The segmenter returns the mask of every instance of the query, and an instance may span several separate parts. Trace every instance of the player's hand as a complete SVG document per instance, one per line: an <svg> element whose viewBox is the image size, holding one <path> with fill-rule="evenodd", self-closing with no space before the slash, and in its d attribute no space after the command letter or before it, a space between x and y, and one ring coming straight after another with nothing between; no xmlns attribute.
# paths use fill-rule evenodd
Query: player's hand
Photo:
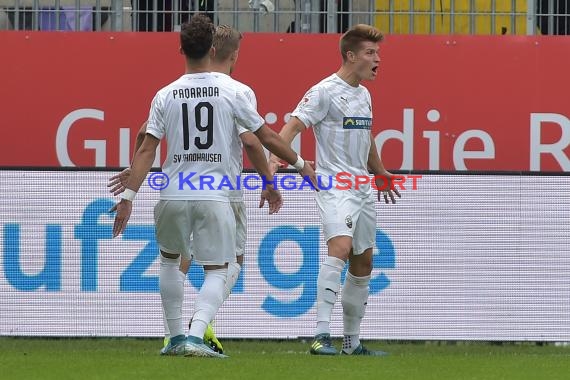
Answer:
<svg viewBox="0 0 570 380"><path fill-rule="evenodd" d="M126 189L126 185L130 176L131 172L131 168L126 168L118 174L117 174L109 178L107 187L111 188L108 190L115 196L121 193Z"/></svg>
<svg viewBox="0 0 570 380"><path fill-rule="evenodd" d="M274 156L272 155L269 160L268 163L269 169L272 175L273 175L280 169L285 167L285 164L283 163Z"/></svg>
<svg viewBox="0 0 570 380"><path fill-rule="evenodd" d="M315 190L315 191L319 191L317 179L315 171L312 166L310 161L305 161L303 169L299 172L301 176L305 179L309 180ZM314 165L314 162L311 163Z"/></svg>
<svg viewBox="0 0 570 380"><path fill-rule="evenodd" d="M270 215L278 212L282 206L283 200L280 192L271 186L267 186L261 193L260 203L259 204L259 208L263 207L267 200L269 207L269 213Z"/></svg>
<svg viewBox="0 0 570 380"><path fill-rule="evenodd" d="M378 199L381 203L383 197L385 203L387 204L391 203L395 205L396 201L394 194L399 198L401 198L401 195L398 190L394 184L394 178L397 178L398 176L386 171L380 175L375 176L375 184L377 189L383 189L378 191Z"/></svg>
<svg viewBox="0 0 570 380"><path fill-rule="evenodd" d="M113 238L117 236L123 232L126 227L128 221L130 217L132 210L132 202L121 198L121 201L114 205L108 212L116 212L115 219L113 227Z"/></svg>
<svg viewBox="0 0 570 380"><path fill-rule="evenodd" d="M273 160L275 159L270 159L268 162L269 167L272 174L275 174L279 169L283 169L288 167L288 164L285 163L281 161ZM305 162L309 164L313 169L316 169L316 166L315 161L305 160Z"/></svg>

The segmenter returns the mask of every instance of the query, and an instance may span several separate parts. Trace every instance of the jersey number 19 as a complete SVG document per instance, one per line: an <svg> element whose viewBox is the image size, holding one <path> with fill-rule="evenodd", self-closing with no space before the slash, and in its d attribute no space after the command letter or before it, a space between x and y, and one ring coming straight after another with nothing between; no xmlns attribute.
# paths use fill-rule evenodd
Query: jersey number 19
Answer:
<svg viewBox="0 0 570 380"><path fill-rule="evenodd" d="M211 103L207 102L199 102L194 109L194 127L200 132L206 132L205 141L202 140L203 135L194 137L194 144L199 149L207 149L211 147L213 143L213 107ZM189 150L190 146L190 132L188 110L188 104L183 102L182 106L183 138L184 150ZM207 119L205 125L203 125L202 110L205 109L207 114Z"/></svg>

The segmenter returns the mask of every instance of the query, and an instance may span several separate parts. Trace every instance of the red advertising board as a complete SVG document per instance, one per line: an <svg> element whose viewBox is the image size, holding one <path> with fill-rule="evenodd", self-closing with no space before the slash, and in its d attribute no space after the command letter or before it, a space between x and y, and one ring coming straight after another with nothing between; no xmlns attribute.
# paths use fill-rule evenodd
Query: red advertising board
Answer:
<svg viewBox="0 0 570 380"><path fill-rule="evenodd" d="M439 170L475 170L570 171L570 105L568 94L570 87L570 39L565 37L477 36L416 36L392 35L381 44L381 71L376 81L365 83L372 93L374 118L373 133L386 166L391 169ZM0 32L2 51L0 75L3 142L0 151L0 166L99 166L114 167L128 165L136 133L148 115L151 100L156 91L182 74L184 67L176 33L102 33ZM239 61L234 77L248 84L256 91L260 113L277 131L310 86L339 68L338 35L266 34L248 33L242 43ZM300 149L305 159L315 158L315 145L312 131L301 134Z"/></svg>

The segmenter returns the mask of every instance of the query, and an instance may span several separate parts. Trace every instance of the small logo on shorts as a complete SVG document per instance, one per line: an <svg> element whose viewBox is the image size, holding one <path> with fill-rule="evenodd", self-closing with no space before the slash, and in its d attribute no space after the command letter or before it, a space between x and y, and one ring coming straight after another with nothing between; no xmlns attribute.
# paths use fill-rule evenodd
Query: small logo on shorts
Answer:
<svg viewBox="0 0 570 380"><path fill-rule="evenodd" d="M346 215L345 222L348 228L352 228L352 219L350 215L348 215L347 217Z"/></svg>

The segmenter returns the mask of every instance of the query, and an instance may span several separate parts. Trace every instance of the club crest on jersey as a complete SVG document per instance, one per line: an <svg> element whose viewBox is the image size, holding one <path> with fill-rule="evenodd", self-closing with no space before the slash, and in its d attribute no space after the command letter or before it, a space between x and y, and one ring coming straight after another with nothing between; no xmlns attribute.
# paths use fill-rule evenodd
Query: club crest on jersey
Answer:
<svg viewBox="0 0 570 380"><path fill-rule="evenodd" d="M366 117L344 117L343 120L343 129L365 129L370 130L372 127L372 118Z"/></svg>
<svg viewBox="0 0 570 380"><path fill-rule="evenodd" d="M353 218L349 215L347 215L345 219L345 224L346 222L347 227L351 229L353 224L352 219Z"/></svg>

